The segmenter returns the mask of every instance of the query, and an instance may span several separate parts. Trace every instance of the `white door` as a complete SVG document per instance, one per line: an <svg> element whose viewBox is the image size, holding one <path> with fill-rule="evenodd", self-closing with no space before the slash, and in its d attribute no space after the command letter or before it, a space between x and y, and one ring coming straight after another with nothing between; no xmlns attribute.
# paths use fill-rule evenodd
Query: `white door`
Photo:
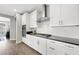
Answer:
<svg viewBox="0 0 79 59"><path fill-rule="evenodd" d="M22 22L21 15L18 13L16 13L16 43L20 43L22 40Z"/></svg>

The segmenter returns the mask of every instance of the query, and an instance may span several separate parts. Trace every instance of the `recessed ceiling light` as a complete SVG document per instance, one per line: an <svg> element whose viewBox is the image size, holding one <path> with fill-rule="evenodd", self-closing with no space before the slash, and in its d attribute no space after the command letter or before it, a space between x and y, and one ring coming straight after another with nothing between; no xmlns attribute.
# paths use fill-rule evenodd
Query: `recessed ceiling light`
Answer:
<svg viewBox="0 0 79 59"><path fill-rule="evenodd" d="M15 12L18 10L14 9Z"/></svg>

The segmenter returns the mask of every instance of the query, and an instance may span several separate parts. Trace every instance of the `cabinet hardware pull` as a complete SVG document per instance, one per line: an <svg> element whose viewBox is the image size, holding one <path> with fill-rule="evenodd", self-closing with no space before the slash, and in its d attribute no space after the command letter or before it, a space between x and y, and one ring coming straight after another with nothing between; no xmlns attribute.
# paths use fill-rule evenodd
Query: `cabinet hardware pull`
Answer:
<svg viewBox="0 0 79 59"><path fill-rule="evenodd" d="M61 24L63 24L63 21L61 19Z"/></svg>
<svg viewBox="0 0 79 59"><path fill-rule="evenodd" d="M65 55L70 55L67 53L65 53Z"/></svg>
<svg viewBox="0 0 79 59"><path fill-rule="evenodd" d="M39 46L39 41L37 43Z"/></svg>
<svg viewBox="0 0 79 59"><path fill-rule="evenodd" d="M66 47L73 48L74 48L74 47L66 45Z"/></svg>
<svg viewBox="0 0 79 59"><path fill-rule="evenodd" d="M50 43L54 43L56 42L52 42Z"/></svg>
<svg viewBox="0 0 79 59"><path fill-rule="evenodd" d="M59 24L61 25L62 24L62 20L59 20Z"/></svg>
<svg viewBox="0 0 79 59"><path fill-rule="evenodd" d="M61 24L60 20L59 19L59 24Z"/></svg>
<svg viewBox="0 0 79 59"><path fill-rule="evenodd" d="M50 49L55 50L55 48L49 47Z"/></svg>

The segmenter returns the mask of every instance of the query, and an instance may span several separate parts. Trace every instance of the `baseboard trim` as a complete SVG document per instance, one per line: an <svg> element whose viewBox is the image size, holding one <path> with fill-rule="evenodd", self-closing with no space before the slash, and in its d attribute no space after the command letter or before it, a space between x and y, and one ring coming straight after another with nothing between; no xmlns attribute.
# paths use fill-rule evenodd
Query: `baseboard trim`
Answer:
<svg viewBox="0 0 79 59"><path fill-rule="evenodd" d="M16 40L16 44L18 44L22 42L23 41L19 41L17 42Z"/></svg>

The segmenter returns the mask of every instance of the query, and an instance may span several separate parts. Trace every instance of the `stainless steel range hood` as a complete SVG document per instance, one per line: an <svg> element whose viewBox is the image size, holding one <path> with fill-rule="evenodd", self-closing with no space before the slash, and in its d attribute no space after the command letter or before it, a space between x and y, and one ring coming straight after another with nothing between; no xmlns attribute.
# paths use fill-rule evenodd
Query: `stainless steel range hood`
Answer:
<svg viewBox="0 0 79 59"><path fill-rule="evenodd" d="M37 22L41 22L49 20L48 14L49 16L48 12L48 8L46 4L44 4L43 7L42 13L41 17L37 20Z"/></svg>

